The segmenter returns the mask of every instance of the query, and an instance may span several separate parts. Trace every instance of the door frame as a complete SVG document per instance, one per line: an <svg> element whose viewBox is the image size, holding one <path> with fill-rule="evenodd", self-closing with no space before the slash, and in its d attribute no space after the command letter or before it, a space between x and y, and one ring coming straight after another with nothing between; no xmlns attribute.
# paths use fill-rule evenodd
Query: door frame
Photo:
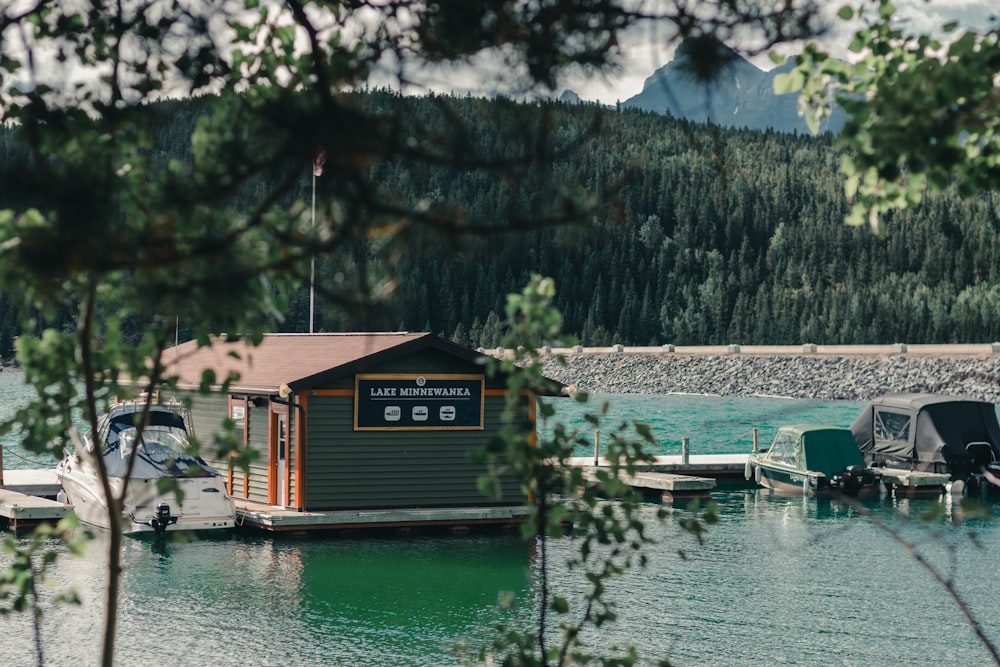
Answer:
<svg viewBox="0 0 1000 667"><path fill-rule="evenodd" d="M270 505L290 506L290 490L289 486L290 474L289 464L291 439L290 422L290 411L288 405L273 402L269 402L269 444L268 449L267 498ZM283 424L283 433L279 433L279 424ZM283 451L279 452L279 444L283 441ZM279 465L279 461L283 462L283 468Z"/></svg>

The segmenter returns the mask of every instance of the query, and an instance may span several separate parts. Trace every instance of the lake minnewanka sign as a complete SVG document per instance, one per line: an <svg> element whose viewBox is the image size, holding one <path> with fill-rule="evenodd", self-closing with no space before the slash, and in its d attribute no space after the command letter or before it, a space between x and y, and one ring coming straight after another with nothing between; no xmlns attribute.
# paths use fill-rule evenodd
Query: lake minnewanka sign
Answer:
<svg viewBox="0 0 1000 667"><path fill-rule="evenodd" d="M482 430L484 422L483 412L485 379L483 375L371 374L360 374L356 376L355 399L355 430Z"/></svg>

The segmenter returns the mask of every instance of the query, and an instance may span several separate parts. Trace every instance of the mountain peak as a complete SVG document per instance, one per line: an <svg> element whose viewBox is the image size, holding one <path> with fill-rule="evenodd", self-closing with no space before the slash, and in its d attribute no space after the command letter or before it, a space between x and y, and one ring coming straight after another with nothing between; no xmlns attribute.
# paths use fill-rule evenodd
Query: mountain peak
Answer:
<svg viewBox="0 0 1000 667"><path fill-rule="evenodd" d="M686 37L676 49L673 62L678 70L688 73L695 80L701 82L711 82L724 73L727 68L746 66L756 69L753 65L744 59L735 51L724 44L713 36Z"/></svg>
<svg viewBox="0 0 1000 667"><path fill-rule="evenodd" d="M622 106L652 111L699 122L708 122L731 127L790 132L808 132L806 122L798 115L796 95L778 95L774 93L774 76L785 68L765 72L713 37L706 36L685 39L677 48L673 59L647 78L641 92L625 101ZM843 124L843 113L836 111L829 128L837 132Z"/></svg>

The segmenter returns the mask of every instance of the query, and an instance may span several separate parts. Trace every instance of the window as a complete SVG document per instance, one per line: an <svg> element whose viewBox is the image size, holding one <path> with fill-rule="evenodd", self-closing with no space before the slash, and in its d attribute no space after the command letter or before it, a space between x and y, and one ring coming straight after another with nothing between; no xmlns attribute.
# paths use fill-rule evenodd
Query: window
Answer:
<svg viewBox="0 0 1000 667"><path fill-rule="evenodd" d="M242 399L237 399L241 402L236 404L235 399L231 405L230 417L234 423L235 428L242 429L245 423L246 413L245 405L243 404Z"/></svg>
<svg viewBox="0 0 1000 667"><path fill-rule="evenodd" d="M181 428L166 426L150 425L143 430L142 443L142 450L148 458L157 463L162 463L177 458L178 455L187 453L190 445L185 431ZM135 443L137 429L133 427L124 429L118 433L118 438L121 445L121 453L123 458L128 458Z"/></svg>
<svg viewBox="0 0 1000 667"><path fill-rule="evenodd" d="M785 433L779 433L769 452L770 459L776 462L780 462L795 465L797 458L797 442L798 438L794 435Z"/></svg>
<svg viewBox="0 0 1000 667"><path fill-rule="evenodd" d="M911 419L908 415L890 412L880 411L876 411L874 423L874 437L876 441L908 441L909 437L910 423Z"/></svg>

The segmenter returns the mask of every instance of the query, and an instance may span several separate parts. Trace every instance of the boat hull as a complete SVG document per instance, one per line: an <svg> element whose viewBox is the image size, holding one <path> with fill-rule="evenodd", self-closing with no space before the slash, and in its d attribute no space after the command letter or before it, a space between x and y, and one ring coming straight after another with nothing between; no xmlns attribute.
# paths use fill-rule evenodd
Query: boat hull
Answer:
<svg viewBox="0 0 1000 667"><path fill-rule="evenodd" d="M223 530L234 527L235 505L227 493L221 476L190 478L175 478L177 486L182 492L182 503L174 492L159 493L156 479L129 479L121 523L124 533ZM101 529L110 529L110 517L99 479L94 469L79 462L63 460L56 471L68 503L72 506L75 514L82 523ZM121 494L126 480L120 478L110 478L109 482L113 493L117 496ZM161 522L162 514L158 517L157 510L163 504L167 504L170 520Z"/></svg>
<svg viewBox="0 0 1000 667"><path fill-rule="evenodd" d="M821 480L824 476L820 474L812 474L771 466L757 462L754 466L754 478L760 486L783 494L792 495L816 495L821 489Z"/></svg>
<svg viewBox="0 0 1000 667"><path fill-rule="evenodd" d="M748 465L752 471L753 478L761 486L785 495L818 497L855 496L865 497L878 494L881 479L874 477L865 483L858 484L856 488L847 489L839 484L833 483L822 473L811 471L804 471L774 464L751 456Z"/></svg>

